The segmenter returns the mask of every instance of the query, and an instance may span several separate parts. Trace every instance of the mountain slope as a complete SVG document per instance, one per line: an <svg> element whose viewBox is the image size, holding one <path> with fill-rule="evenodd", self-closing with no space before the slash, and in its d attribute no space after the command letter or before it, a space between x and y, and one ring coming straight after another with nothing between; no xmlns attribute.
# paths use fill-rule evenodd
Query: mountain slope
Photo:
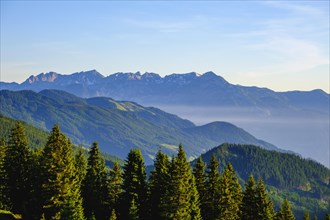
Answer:
<svg viewBox="0 0 330 220"><path fill-rule="evenodd" d="M304 211L310 212L311 216L316 215L323 220L326 213L330 213L330 170L318 163L311 160L303 159L296 155L270 151L251 145L223 144L201 155L204 161L208 163L214 153L220 162L220 169L223 170L224 166L229 162L232 164L239 177L246 181L251 173L257 180L260 176L266 182L271 197L275 202L277 208L284 198L288 198L293 206L297 219L301 219Z"/></svg>
<svg viewBox="0 0 330 220"><path fill-rule="evenodd" d="M49 133L45 131L35 127L25 122L22 122L28 139L28 144L29 148L34 149L39 149L43 148L46 144L48 139ZM6 142L8 141L11 130L14 126L15 124L15 120L11 118L6 117L0 114L0 139L2 139ZM107 166L112 167L113 163L117 161L120 165L124 165L124 161L115 156L107 154L102 152L101 154L102 156L105 160ZM88 156L88 152L87 148L81 146L77 146L73 145L73 151L75 155L78 151L82 150L87 158Z"/></svg>
<svg viewBox="0 0 330 220"><path fill-rule="evenodd" d="M263 139L267 140L276 145L285 147L285 149L297 152L306 157L310 157L319 161L328 166L329 162L330 128L330 95L321 90L302 91L276 92L266 88L251 87L231 84L221 77L212 72L198 74L194 72L185 74L173 74L162 77L155 73L116 73L105 77L95 70L65 75L52 72L31 77L21 84L0 82L0 89L40 91L46 89L58 89L66 91L81 97L88 97L105 96L120 100L134 101L146 106L153 106L188 119L197 124L204 124L216 121L228 121Z"/></svg>
<svg viewBox="0 0 330 220"><path fill-rule="evenodd" d="M265 146L269 150L278 150L275 146L264 141L257 139L253 136L242 129L237 127L232 124L225 122L215 122L200 126L190 128L188 128L185 130L194 135L207 137L209 139L218 143L243 143L247 144L247 143L259 146Z"/></svg>
<svg viewBox="0 0 330 220"><path fill-rule="evenodd" d="M3 115L16 119L22 120L45 130L50 130L56 122L60 124L62 131L68 135L74 143L86 146L90 146L93 141L98 141L103 152L117 155L122 158L126 156L130 148L135 147L140 147L149 164L152 160L154 155L161 146L163 151L171 155L174 154L180 142L185 146L189 156L195 157L206 150L221 143L224 140L239 140L234 143L259 144L267 149L281 150L270 144L258 140L243 130L227 123L223 123L219 122L209 126L208 125L200 127L187 120L182 119L176 116L151 107L147 108L132 102L118 101L108 98L99 98L83 99L62 91L50 90L45 90L38 93L31 91L23 91L15 92L4 90L0 92L0 108ZM209 135L210 127L215 128L211 136ZM231 132L227 132L228 127L230 127Z"/></svg>

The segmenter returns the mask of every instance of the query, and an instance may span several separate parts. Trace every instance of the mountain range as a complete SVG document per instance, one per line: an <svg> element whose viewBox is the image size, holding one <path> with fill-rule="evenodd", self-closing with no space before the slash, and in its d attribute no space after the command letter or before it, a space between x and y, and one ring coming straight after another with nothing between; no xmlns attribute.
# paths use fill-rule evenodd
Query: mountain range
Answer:
<svg viewBox="0 0 330 220"><path fill-rule="evenodd" d="M265 88L251 87L231 84L221 77L212 72L201 74L193 72L185 74L173 74L163 77L155 73L116 73L106 77L95 70L80 72L67 75L51 72L30 77L21 84L0 82L0 89L17 90L32 90L37 92L47 89L57 89L69 92L83 98L98 97L110 97L116 100L124 100L136 102L145 106L153 106L188 119L199 125L205 124L215 121L226 121L241 127L250 133L288 150L297 152L305 157L309 157L329 166L330 126L330 101L329 94L321 90L278 92Z"/></svg>
<svg viewBox="0 0 330 220"><path fill-rule="evenodd" d="M188 155L193 158L217 145L227 142L231 143L250 144L261 146L267 149L285 152L284 151L267 142L258 139L242 129L232 124L225 122L214 122L201 126L197 126L188 120L182 119L175 115L170 114L153 107L145 107L133 102L123 101L117 101L111 98L99 97L84 99L60 90L44 90L38 93L28 90L18 91L0 90L0 107L2 115L12 118L25 121L28 123L45 130L49 130L57 123L61 126L61 130L68 135L75 144L81 144L87 147L91 145L93 141L98 141L102 152L109 153L124 158L132 147L140 147L146 159L147 163L151 162L156 152L161 148L165 152L171 155L175 154L178 144L181 143L184 145Z"/></svg>

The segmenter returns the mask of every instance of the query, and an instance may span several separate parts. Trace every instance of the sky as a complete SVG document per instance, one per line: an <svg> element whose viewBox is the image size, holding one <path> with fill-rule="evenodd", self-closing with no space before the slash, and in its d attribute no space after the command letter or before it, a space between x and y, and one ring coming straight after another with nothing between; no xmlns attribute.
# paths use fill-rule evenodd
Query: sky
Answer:
<svg viewBox="0 0 330 220"><path fill-rule="evenodd" d="M1 69L0 80L7 82L22 82L31 75L52 71L65 74L95 69L105 76L118 72L154 72L163 76L174 73L201 72L212 71L234 84L252 86L267 87L276 91L303 90L321 89L330 93L329 76L329 1L167 1L5 1L1 0Z"/></svg>

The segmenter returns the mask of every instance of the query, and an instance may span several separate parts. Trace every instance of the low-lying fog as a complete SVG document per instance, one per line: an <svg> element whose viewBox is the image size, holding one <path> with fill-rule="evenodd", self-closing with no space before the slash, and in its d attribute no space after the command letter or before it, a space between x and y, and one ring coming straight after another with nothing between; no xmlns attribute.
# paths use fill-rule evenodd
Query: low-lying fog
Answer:
<svg viewBox="0 0 330 220"><path fill-rule="evenodd" d="M158 105L159 108L167 112L172 113L189 120L193 122L197 125L201 125L216 121L224 121L229 122L237 126L242 128L258 138L273 144L280 148L293 151L301 155L306 158L310 158L319 162L328 167L330 167L330 154L329 150L330 146L330 132L329 115L325 114L316 116L308 116L301 114L285 114L281 113L276 115L270 112L266 112L258 109L230 108L209 107L203 108L197 107L175 106L162 106Z"/></svg>

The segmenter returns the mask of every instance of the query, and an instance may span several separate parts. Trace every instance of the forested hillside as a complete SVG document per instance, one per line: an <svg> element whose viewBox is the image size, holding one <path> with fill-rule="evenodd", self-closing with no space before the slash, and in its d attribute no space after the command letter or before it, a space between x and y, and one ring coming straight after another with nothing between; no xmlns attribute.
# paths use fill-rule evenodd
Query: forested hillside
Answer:
<svg viewBox="0 0 330 220"><path fill-rule="evenodd" d="M231 163L234 168L237 172L240 179L243 183L251 174L257 178L262 178L270 191L270 196L274 201L276 206L283 202L283 198L288 198L293 205L296 214L301 218L305 210L310 212L319 213L323 213L330 209L330 170L324 166L314 161L302 158L296 155L270 151L251 145L223 144L201 155L204 161L209 161L214 154L220 163L220 170L223 170L227 163Z"/></svg>
<svg viewBox="0 0 330 220"><path fill-rule="evenodd" d="M87 161L83 153L79 152L74 156L71 143L56 125L48 135L45 146L36 151L32 151L28 146L28 137L22 124L16 122L10 132L6 142L1 142L0 167L0 203L1 209L8 210L22 215L23 219L145 219L272 219L276 220L302 218L303 213L324 219L329 210L329 169L312 161L302 159L298 156L270 151L253 146L224 144L204 154L190 166L182 146L179 146L177 156L170 158L159 150L155 158L153 170L148 179L145 169L144 159L139 149L133 149L128 153L125 163L122 168L116 163L108 170L101 156L97 143L92 144ZM307 188L300 188L304 182ZM273 154L274 160L268 157ZM272 181L281 179L284 181Z"/></svg>
<svg viewBox="0 0 330 220"><path fill-rule="evenodd" d="M21 121L21 122L25 128L26 133L28 142L28 146L29 148L39 150L44 147L47 142L47 137L49 136L49 132L44 131L29 124L23 121ZM8 142L9 136L11 130L15 125L15 120L4 116L0 114L0 140L6 142L4 143ZM105 161L107 165L111 166L114 162L118 162L121 165L125 164L123 160L113 155L112 155L102 152L101 154ZM88 153L88 148L78 145L73 145L75 144L72 145L73 149L73 153L76 154L80 151L82 151L85 156L87 157Z"/></svg>
<svg viewBox="0 0 330 220"><path fill-rule="evenodd" d="M110 98L100 98L83 99L63 91L51 90L45 90L38 93L30 91L21 91L17 92L2 90L0 93L0 108L3 115L19 120L23 120L39 128L49 131L55 123L59 123L64 133L70 137L73 143L88 146L94 141L98 140L101 151L124 158L132 147L139 147L148 164L151 164L157 150L161 147L166 154L174 154L177 150L177 145L181 143L186 146L186 150L189 157L195 158L212 147L225 142L245 144L252 144L264 147L273 150L284 151L271 144L256 138L242 129L235 126L229 123L219 122L203 126L196 126L191 122L152 107L144 107L136 103L123 101L116 101Z"/></svg>

